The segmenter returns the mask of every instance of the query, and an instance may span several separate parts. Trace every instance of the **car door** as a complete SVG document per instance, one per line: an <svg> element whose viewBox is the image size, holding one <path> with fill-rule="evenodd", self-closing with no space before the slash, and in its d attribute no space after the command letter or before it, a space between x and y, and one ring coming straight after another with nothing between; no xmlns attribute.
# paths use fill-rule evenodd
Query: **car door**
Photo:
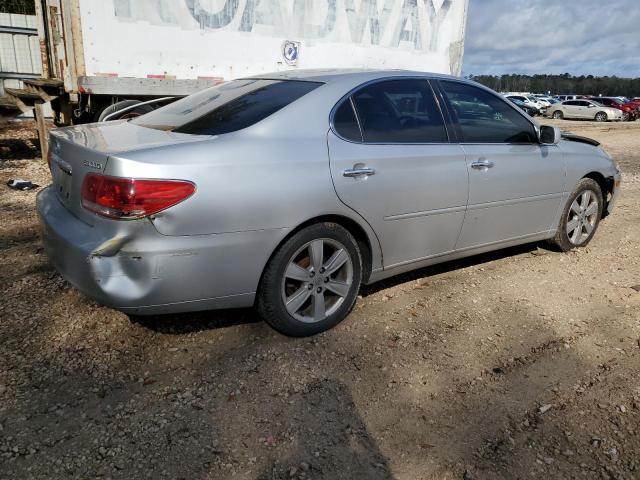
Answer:
<svg viewBox="0 0 640 480"><path fill-rule="evenodd" d="M562 103L562 109L566 118L580 118L579 102L574 100L569 100Z"/></svg>
<svg viewBox="0 0 640 480"><path fill-rule="evenodd" d="M454 249L463 222L468 190L468 176L464 153L461 146L450 142L441 112L428 81L423 78L384 79L366 84L341 101L334 109L331 129L328 134L328 144L331 172L337 194L342 201L362 216L372 227L380 240L385 268L413 262L440 255Z"/></svg>
<svg viewBox="0 0 640 480"><path fill-rule="evenodd" d="M491 91L466 83L454 81L439 81L444 102L453 113L457 135L465 152L469 176L469 196L467 210L461 233L456 249L466 249L511 240L532 237L550 230L561 202L564 188L564 168L562 155L557 146L540 145L534 124L517 110ZM462 103L476 105L477 115L471 116L457 106Z"/></svg>
<svg viewBox="0 0 640 480"><path fill-rule="evenodd" d="M584 100L576 100L578 112L578 118L593 118L595 115L591 102L588 102Z"/></svg>

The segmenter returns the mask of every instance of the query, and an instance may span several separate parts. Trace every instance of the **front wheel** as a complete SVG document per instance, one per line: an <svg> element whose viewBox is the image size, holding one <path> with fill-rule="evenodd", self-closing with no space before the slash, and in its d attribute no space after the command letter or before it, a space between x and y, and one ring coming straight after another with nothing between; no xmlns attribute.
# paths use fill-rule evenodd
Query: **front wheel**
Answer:
<svg viewBox="0 0 640 480"><path fill-rule="evenodd" d="M313 335L331 328L343 320L353 308L361 282L362 272L362 260L357 242L348 230L337 224L330 222L324 222L307 227L295 234L279 248L267 265L258 291L257 308L263 319L276 330L286 335L298 337Z"/></svg>
<svg viewBox="0 0 640 480"><path fill-rule="evenodd" d="M563 117L563 112L558 110L553 113L553 118L556 119L562 119Z"/></svg>
<svg viewBox="0 0 640 480"><path fill-rule="evenodd" d="M604 122L608 121L608 117L606 113L602 112L598 112L595 116L595 120L598 122Z"/></svg>
<svg viewBox="0 0 640 480"><path fill-rule="evenodd" d="M622 117L622 121L626 122L631 120L631 116L629 112L623 112Z"/></svg>
<svg viewBox="0 0 640 480"><path fill-rule="evenodd" d="M602 216L603 206L603 193L597 182L589 178L583 178L577 185L569 198L562 215L556 235L552 241L557 247L566 252L574 248L586 246L594 236Z"/></svg>

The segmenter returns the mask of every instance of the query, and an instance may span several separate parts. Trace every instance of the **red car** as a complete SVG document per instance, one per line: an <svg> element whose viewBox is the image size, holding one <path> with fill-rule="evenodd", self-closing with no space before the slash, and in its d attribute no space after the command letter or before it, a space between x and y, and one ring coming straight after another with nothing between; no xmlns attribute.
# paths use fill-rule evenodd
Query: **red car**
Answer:
<svg viewBox="0 0 640 480"><path fill-rule="evenodd" d="M640 116L640 98L634 98L634 99L629 101L626 105L629 105L635 108L638 113L638 116Z"/></svg>
<svg viewBox="0 0 640 480"><path fill-rule="evenodd" d="M623 121L633 121L637 119L640 115L638 108L638 106L633 103L626 103L624 104L613 98L607 97L591 97L590 100L597 102L605 106L622 110L623 114Z"/></svg>

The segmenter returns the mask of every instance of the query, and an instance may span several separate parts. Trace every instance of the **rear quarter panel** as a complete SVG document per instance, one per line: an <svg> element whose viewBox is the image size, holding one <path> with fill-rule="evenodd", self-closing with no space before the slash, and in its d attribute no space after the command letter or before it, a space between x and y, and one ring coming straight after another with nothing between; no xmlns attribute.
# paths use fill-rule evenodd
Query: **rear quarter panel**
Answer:
<svg viewBox="0 0 640 480"><path fill-rule="evenodd" d="M287 138L257 134L238 133L221 136L208 141L126 153L128 158L115 158L108 162L105 173L109 175L142 178L166 178L190 180L196 184L196 192L185 201L153 216L151 220L159 233L169 236L194 236L243 232L280 231L271 237L271 243L255 245L268 258L282 240L295 228L313 218L328 215L339 215L355 220L367 234L372 250L372 271L381 268L382 262L380 246L373 230L360 216L341 202L335 193L329 167L326 137Z"/></svg>
<svg viewBox="0 0 640 480"><path fill-rule="evenodd" d="M109 161L105 174L141 178L162 178L190 180L196 184L196 193L185 201L154 216L153 221L159 232L166 235L195 235L295 227L310 217L345 210L335 194L330 174L325 138L285 138L239 132L188 145L178 145L127 153L126 157L115 157Z"/></svg>

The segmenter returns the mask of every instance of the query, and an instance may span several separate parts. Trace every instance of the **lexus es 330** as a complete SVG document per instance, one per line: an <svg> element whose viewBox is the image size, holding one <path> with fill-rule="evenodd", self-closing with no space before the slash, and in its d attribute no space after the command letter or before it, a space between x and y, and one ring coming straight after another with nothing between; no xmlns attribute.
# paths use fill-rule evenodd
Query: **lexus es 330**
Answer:
<svg viewBox="0 0 640 480"><path fill-rule="evenodd" d="M611 158L591 140L561 134L557 128L541 126L495 92L467 80L434 74L396 71L296 71L231 81L169 104L135 119L64 128L51 131L49 163L54 182L37 196L45 247L53 265L73 286L104 304L136 315L253 306L269 324L285 334L301 336L321 332L343 320L354 306L360 285L431 264L527 242L549 240L565 251L588 244L602 219L611 211L619 191L620 174Z"/></svg>

